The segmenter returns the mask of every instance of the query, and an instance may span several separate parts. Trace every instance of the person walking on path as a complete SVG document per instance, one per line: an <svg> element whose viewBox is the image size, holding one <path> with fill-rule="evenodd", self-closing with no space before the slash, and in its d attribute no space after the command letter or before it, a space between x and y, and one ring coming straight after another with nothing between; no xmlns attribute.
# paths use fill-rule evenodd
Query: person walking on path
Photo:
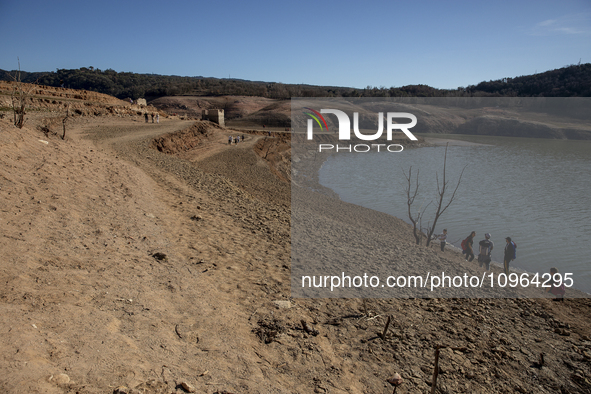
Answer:
<svg viewBox="0 0 591 394"><path fill-rule="evenodd" d="M472 231L471 233L462 243L463 250L466 255L466 261L472 262L475 257L474 250L473 252L473 247L474 237L476 236L476 232Z"/></svg>
<svg viewBox="0 0 591 394"><path fill-rule="evenodd" d="M447 229L444 229L442 234L440 234L437 238L441 243L441 252L444 252L445 244L446 246L447 233Z"/></svg>
<svg viewBox="0 0 591 394"><path fill-rule="evenodd" d="M486 271L490 271L491 253L495 243L490 240L491 236L490 232L485 234L485 239L479 242L479 252L478 259L480 267L484 266Z"/></svg>
<svg viewBox="0 0 591 394"><path fill-rule="evenodd" d="M145 116L145 122L148 123L149 121L148 113L146 111Z"/></svg>
<svg viewBox="0 0 591 394"><path fill-rule="evenodd" d="M156 123L159 124L159 113L156 113Z"/></svg>
<svg viewBox="0 0 591 394"><path fill-rule="evenodd" d="M510 237L506 237L506 245L504 251L504 273L509 276L509 265L511 261L515 259L516 253L516 246L515 244Z"/></svg>

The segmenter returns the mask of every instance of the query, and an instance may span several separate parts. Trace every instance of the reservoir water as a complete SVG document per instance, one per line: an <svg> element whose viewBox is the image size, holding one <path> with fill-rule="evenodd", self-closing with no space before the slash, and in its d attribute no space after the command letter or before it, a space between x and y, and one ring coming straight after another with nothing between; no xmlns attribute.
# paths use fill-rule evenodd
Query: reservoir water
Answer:
<svg viewBox="0 0 591 394"><path fill-rule="evenodd" d="M494 261L502 261L505 237L510 236L517 244L517 258L511 266L530 272L547 273L551 267L557 267L561 273L573 273L574 287L591 294L591 258L589 245L591 241L591 141L558 140L502 137L445 135L444 138L471 142L476 144L450 144L447 156L447 175L451 194L461 172L465 168L462 180L454 202L439 220L435 233L448 229L448 241L459 247L460 243L472 231L476 231L475 247L488 231L495 245L492 255ZM420 192L413 207L425 206L436 197L436 172L441 182L445 145L404 150L399 153L363 153L334 155L325 162L319 173L320 183L336 192L342 200L389 214L408 221L404 173L412 166L414 175L419 169ZM432 218L433 204L428 208L423 221L423 227ZM426 137L443 137L432 135L422 135Z"/></svg>

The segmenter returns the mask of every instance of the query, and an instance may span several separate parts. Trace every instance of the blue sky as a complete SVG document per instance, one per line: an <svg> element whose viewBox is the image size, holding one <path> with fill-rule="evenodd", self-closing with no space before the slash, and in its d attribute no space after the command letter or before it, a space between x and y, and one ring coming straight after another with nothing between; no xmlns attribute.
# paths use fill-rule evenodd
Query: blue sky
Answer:
<svg viewBox="0 0 591 394"><path fill-rule="evenodd" d="M412 84L425 84L439 88L455 88L493 79L531 74L582 62L591 63L591 0L536 1L367 1L233 1L217 2L183 1L52 1L0 0L1 69L10 70L17 68L17 56L24 71L51 71L93 66L100 69L169 75L227 77L275 82L358 87L374 86L397 87Z"/></svg>

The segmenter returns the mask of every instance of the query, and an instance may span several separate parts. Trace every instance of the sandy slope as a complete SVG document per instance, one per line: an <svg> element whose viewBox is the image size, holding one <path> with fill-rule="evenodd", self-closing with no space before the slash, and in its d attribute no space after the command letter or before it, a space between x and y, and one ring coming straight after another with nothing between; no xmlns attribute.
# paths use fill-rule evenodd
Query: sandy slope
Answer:
<svg viewBox="0 0 591 394"><path fill-rule="evenodd" d="M62 372L68 374L78 390L84 387L90 392L109 392L109 387L124 383L132 387L151 378L158 378L169 374L191 377L208 369L213 372L203 380L220 378L213 373L217 365L231 376L257 360L247 357L241 338L251 336L249 323L236 327L235 319L247 320L254 310L239 308L235 298L248 298L259 289L247 288L236 295L239 283L249 276L247 283L262 282L260 286L277 286L277 278L262 271L267 264L288 263L288 254L270 243L268 235L254 240L252 232L234 223L233 212L223 212L223 202L212 198L217 196L191 190L172 176L155 167L149 175L138 168L116 158L108 143L93 144L75 139L64 142L53 139L47 145L28 135L10 130L1 137L16 138L2 164L12 163L10 173L3 172L2 192L5 196L2 213L7 224L3 232L4 265L2 272L3 326L3 357L10 372L4 386L9 390L38 388L42 392L49 390L48 376ZM121 124L89 128L93 135L104 133L122 146L127 137L120 138ZM139 138L180 128L188 124L170 122L135 134ZM233 193L242 193L224 180L219 180L223 199L231 199ZM167 259L160 261L150 256L156 252L167 254ZM124 125L133 130L133 123ZM258 269L251 267L258 260Z"/></svg>
<svg viewBox="0 0 591 394"><path fill-rule="evenodd" d="M0 264L0 391L10 393L111 393L120 385L148 393L184 392L179 384L185 381L202 393L391 393L387 380L397 371L405 380L398 393L428 393L433 366L433 346L440 343L464 349L442 351L438 388L445 393L566 392L591 392L590 302L570 300L560 304L545 300L338 300L334 299L290 300L290 232L289 185L278 177L253 149L265 136L249 136L243 145L227 145L228 131L213 129L192 154L168 155L149 148L153 137L190 127L190 122L162 119L160 125L144 124L141 117L85 117L73 122L66 141L37 132L34 119L24 130L15 129L6 118L0 121L0 248L3 257ZM437 256L436 250L419 250L411 244L410 230L400 223L396 244L401 252ZM389 313L395 320L385 340L375 338ZM530 367L543 351L547 363L540 369ZM303 319L320 332L315 336L302 330ZM461 263L460 257L447 252L446 258Z"/></svg>

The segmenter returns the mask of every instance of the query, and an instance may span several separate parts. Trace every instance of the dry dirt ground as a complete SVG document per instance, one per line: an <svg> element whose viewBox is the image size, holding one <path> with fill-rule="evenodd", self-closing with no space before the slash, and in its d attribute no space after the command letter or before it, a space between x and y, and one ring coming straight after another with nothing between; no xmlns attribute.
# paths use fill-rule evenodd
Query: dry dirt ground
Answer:
<svg viewBox="0 0 591 394"><path fill-rule="evenodd" d="M194 388L199 393L392 393L392 387L385 381L398 372L404 380L397 393L430 393L436 345L448 345L440 354L437 387L439 393L591 393L591 328L589 300L569 300L559 303L548 300L460 299L361 300L357 299L290 299L290 187L285 163L290 153L278 136L247 134L245 142L230 146L226 139L237 132L163 117L160 124L146 124L140 116L81 116L69 121L66 139L38 130L46 113L33 114L23 129L15 129L7 114L0 122L0 251L0 393L182 393ZM414 246L409 228L400 221L395 241L400 251L436 256L437 250ZM175 154L160 152L154 140L165 135ZM378 337L389 314L394 319L384 339ZM447 251L447 258L462 263L461 257ZM545 365L535 366L543 352Z"/></svg>

